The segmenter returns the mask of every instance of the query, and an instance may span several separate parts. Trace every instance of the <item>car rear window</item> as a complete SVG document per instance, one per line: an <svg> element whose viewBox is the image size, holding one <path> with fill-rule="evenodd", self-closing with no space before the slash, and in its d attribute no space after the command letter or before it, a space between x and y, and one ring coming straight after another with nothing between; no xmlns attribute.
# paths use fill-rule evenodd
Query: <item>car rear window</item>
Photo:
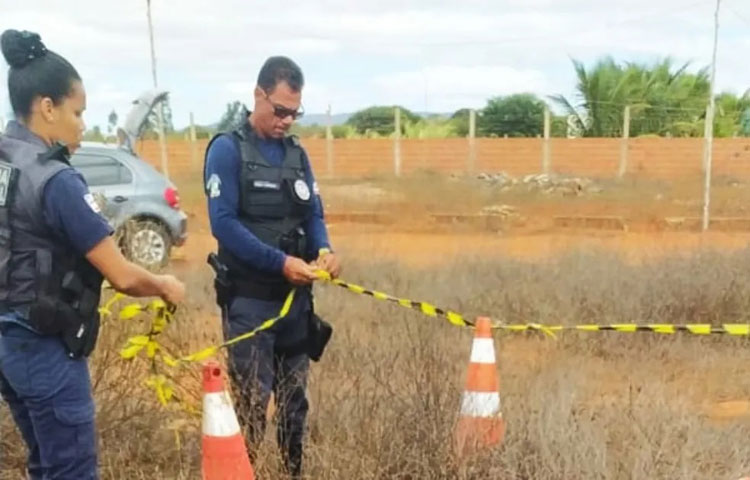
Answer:
<svg viewBox="0 0 750 480"><path fill-rule="evenodd" d="M127 184L132 182L132 173L126 166L114 158L108 156L83 154L76 154L71 159L71 165L82 174L89 186L101 186L123 184Z"/></svg>

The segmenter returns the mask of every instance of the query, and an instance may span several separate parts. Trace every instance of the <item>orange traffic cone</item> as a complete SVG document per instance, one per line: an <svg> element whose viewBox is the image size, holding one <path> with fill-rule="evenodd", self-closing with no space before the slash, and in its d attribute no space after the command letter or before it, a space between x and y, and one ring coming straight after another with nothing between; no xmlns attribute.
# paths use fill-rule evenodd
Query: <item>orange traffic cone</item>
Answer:
<svg viewBox="0 0 750 480"><path fill-rule="evenodd" d="M247 453L237 418L229 396L225 388L220 365L212 360L203 366L203 386L204 392L202 434L202 480L254 480L255 475Z"/></svg>
<svg viewBox="0 0 750 480"><path fill-rule="evenodd" d="M460 416L456 429L456 440L459 457L481 448L501 444L504 435L505 425L502 417L495 357L494 343L491 333L490 319L481 316L477 321L467 378L466 387L462 397Z"/></svg>

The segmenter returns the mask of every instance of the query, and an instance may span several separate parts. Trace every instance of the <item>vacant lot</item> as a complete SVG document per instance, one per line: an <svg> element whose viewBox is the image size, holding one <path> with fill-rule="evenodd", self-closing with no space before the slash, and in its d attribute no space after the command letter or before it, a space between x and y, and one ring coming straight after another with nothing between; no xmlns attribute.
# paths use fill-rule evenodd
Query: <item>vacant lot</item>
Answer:
<svg viewBox="0 0 750 480"><path fill-rule="evenodd" d="M748 338L661 336L645 333L564 333L553 339L537 333L496 335L503 411L508 427L503 446L460 464L454 456L451 442L473 333L389 304L323 285L317 287L318 309L335 326L334 340L320 363L314 364L310 386L311 410L307 470L310 479L452 479L456 478L549 479L736 479L750 472L750 387ZM350 184L324 182L330 212L357 211L398 212L401 218L386 224L334 223L331 227L334 244L346 259L345 279L404 297L426 300L471 316L484 315L510 323L750 323L750 251L746 250L747 233L728 232L706 235L653 229L644 219L697 212L676 186L642 185L635 190L616 185L594 196L549 197L525 193L487 191L473 180L419 177L410 183L378 178ZM98 403L102 467L104 479L199 479L200 420L188 410L201 404L198 369L162 370L173 377L181 401L164 409L143 384L151 368L145 361L123 362L116 354L130 334L147 332L147 317L125 322L109 320L91 362ZM213 247L195 180L178 179L191 220L192 236L171 267L188 281L191 295L165 334L164 343L183 354L219 340L219 328L205 256ZM475 225L420 223L429 213L450 210L469 214L498 203L516 207L520 217L489 230ZM551 219L562 214L613 213L612 208L638 219L643 228L608 232L557 228ZM22 479L23 449L5 409L0 411L2 462L1 479ZM256 469L264 479L282 478L271 431ZM722 201L730 213L740 206L744 189L728 184Z"/></svg>

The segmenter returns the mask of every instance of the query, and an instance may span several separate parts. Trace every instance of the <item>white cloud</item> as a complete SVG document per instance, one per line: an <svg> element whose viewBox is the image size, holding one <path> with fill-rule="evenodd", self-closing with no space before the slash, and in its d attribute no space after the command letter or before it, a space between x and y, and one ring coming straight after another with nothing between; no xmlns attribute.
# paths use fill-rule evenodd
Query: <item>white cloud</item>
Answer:
<svg viewBox="0 0 750 480"><path fill-rule="evenodd" d="M108 83L96 83L92 91L91 87L87 92L87 105L95 105L99 106L106 105L111 105L112 107L121 106L120 113L124 114L126 110L125 106L130 104L135 98L127 91Z"/></svg>
<svg viewBox="0 0 750 480"><path fill-rule="evenodd" d="M307 82L303 100L308 112L322 113L330 102L336 112L349 111L373 104L403 104L412 108L442 111L465 106L480 106L489 96L523 90L543 94L572 92L574 85L570 56L588 62L609 53L617 59L647 61L671 54L677 62L690 61L697 67L710 63L713 0L381 0L374 2L343 0L289 0L281 6L260 0L184 0L180 1L152 0L160 85L170 90L176 125L185 125L192 110L201 123L216 122L229 100L249 98L259 66L269 55L286 54L298 61L305 71ZM104 125L112 107L123 117L131 99L151 84L145 1L76 0L74 8L54 0L0 0L0 29L17 28L39 31L48 45L71 60L81 72L89 92L88 123ZM741 54L750 48L750 5L744 0L724 0L717 80L718 89L746 90L750 85L747 68ZM4 91L0 95L0 116L9 109Z"/></svg>
<svg viewBox="0 0 750 480"><path fill-rule="evenodd" d="M232 82L228 82L225 86L226 91L236 96L242 96L250 98L255 87L255 82L247 81L236 81Z"/></svg>

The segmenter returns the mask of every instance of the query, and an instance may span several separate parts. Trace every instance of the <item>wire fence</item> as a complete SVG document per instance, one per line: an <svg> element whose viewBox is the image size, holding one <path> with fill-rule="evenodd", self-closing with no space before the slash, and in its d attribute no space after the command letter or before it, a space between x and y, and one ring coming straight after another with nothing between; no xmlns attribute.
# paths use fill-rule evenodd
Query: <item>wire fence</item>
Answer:
<svg viewBox="0 0 750 480"><path fill-rule="evenodd" d="M325 178L342 178L375 175L401 176L423 171L463 175L503 172L512 175L551 174L609 178L635 177L657 179L671 179L701 176L703 172L704 121L698 108L661 108L656 110L637 105L624 107L613 103L604 105L612 111L600 111L600 118L594 119L601 127L596 131L583 132L575 119L567 118L565 125L554 125L559 119L546 110L536 136L480 136L482 119L473 113L457 120L457 124L466 123L464 136L438 134L431 136L409 133L409 122L404 119L398 108L394 109L392 123L384 133L336 139L331 125L321 127L322 131L312 130L313 134L302 136L302 142L308 153L317 176ZM732 130L732 134L714 141L714 170L716 174L750 179L750 137L743 137L736 121L733 117L724 131ZM172 137L168 143L169 164L175 171L192 172L201 170L208 140L191 133L182 138ZM157 141L145 140L138 144L138 153L158 167L159 152Z"/></svg>

